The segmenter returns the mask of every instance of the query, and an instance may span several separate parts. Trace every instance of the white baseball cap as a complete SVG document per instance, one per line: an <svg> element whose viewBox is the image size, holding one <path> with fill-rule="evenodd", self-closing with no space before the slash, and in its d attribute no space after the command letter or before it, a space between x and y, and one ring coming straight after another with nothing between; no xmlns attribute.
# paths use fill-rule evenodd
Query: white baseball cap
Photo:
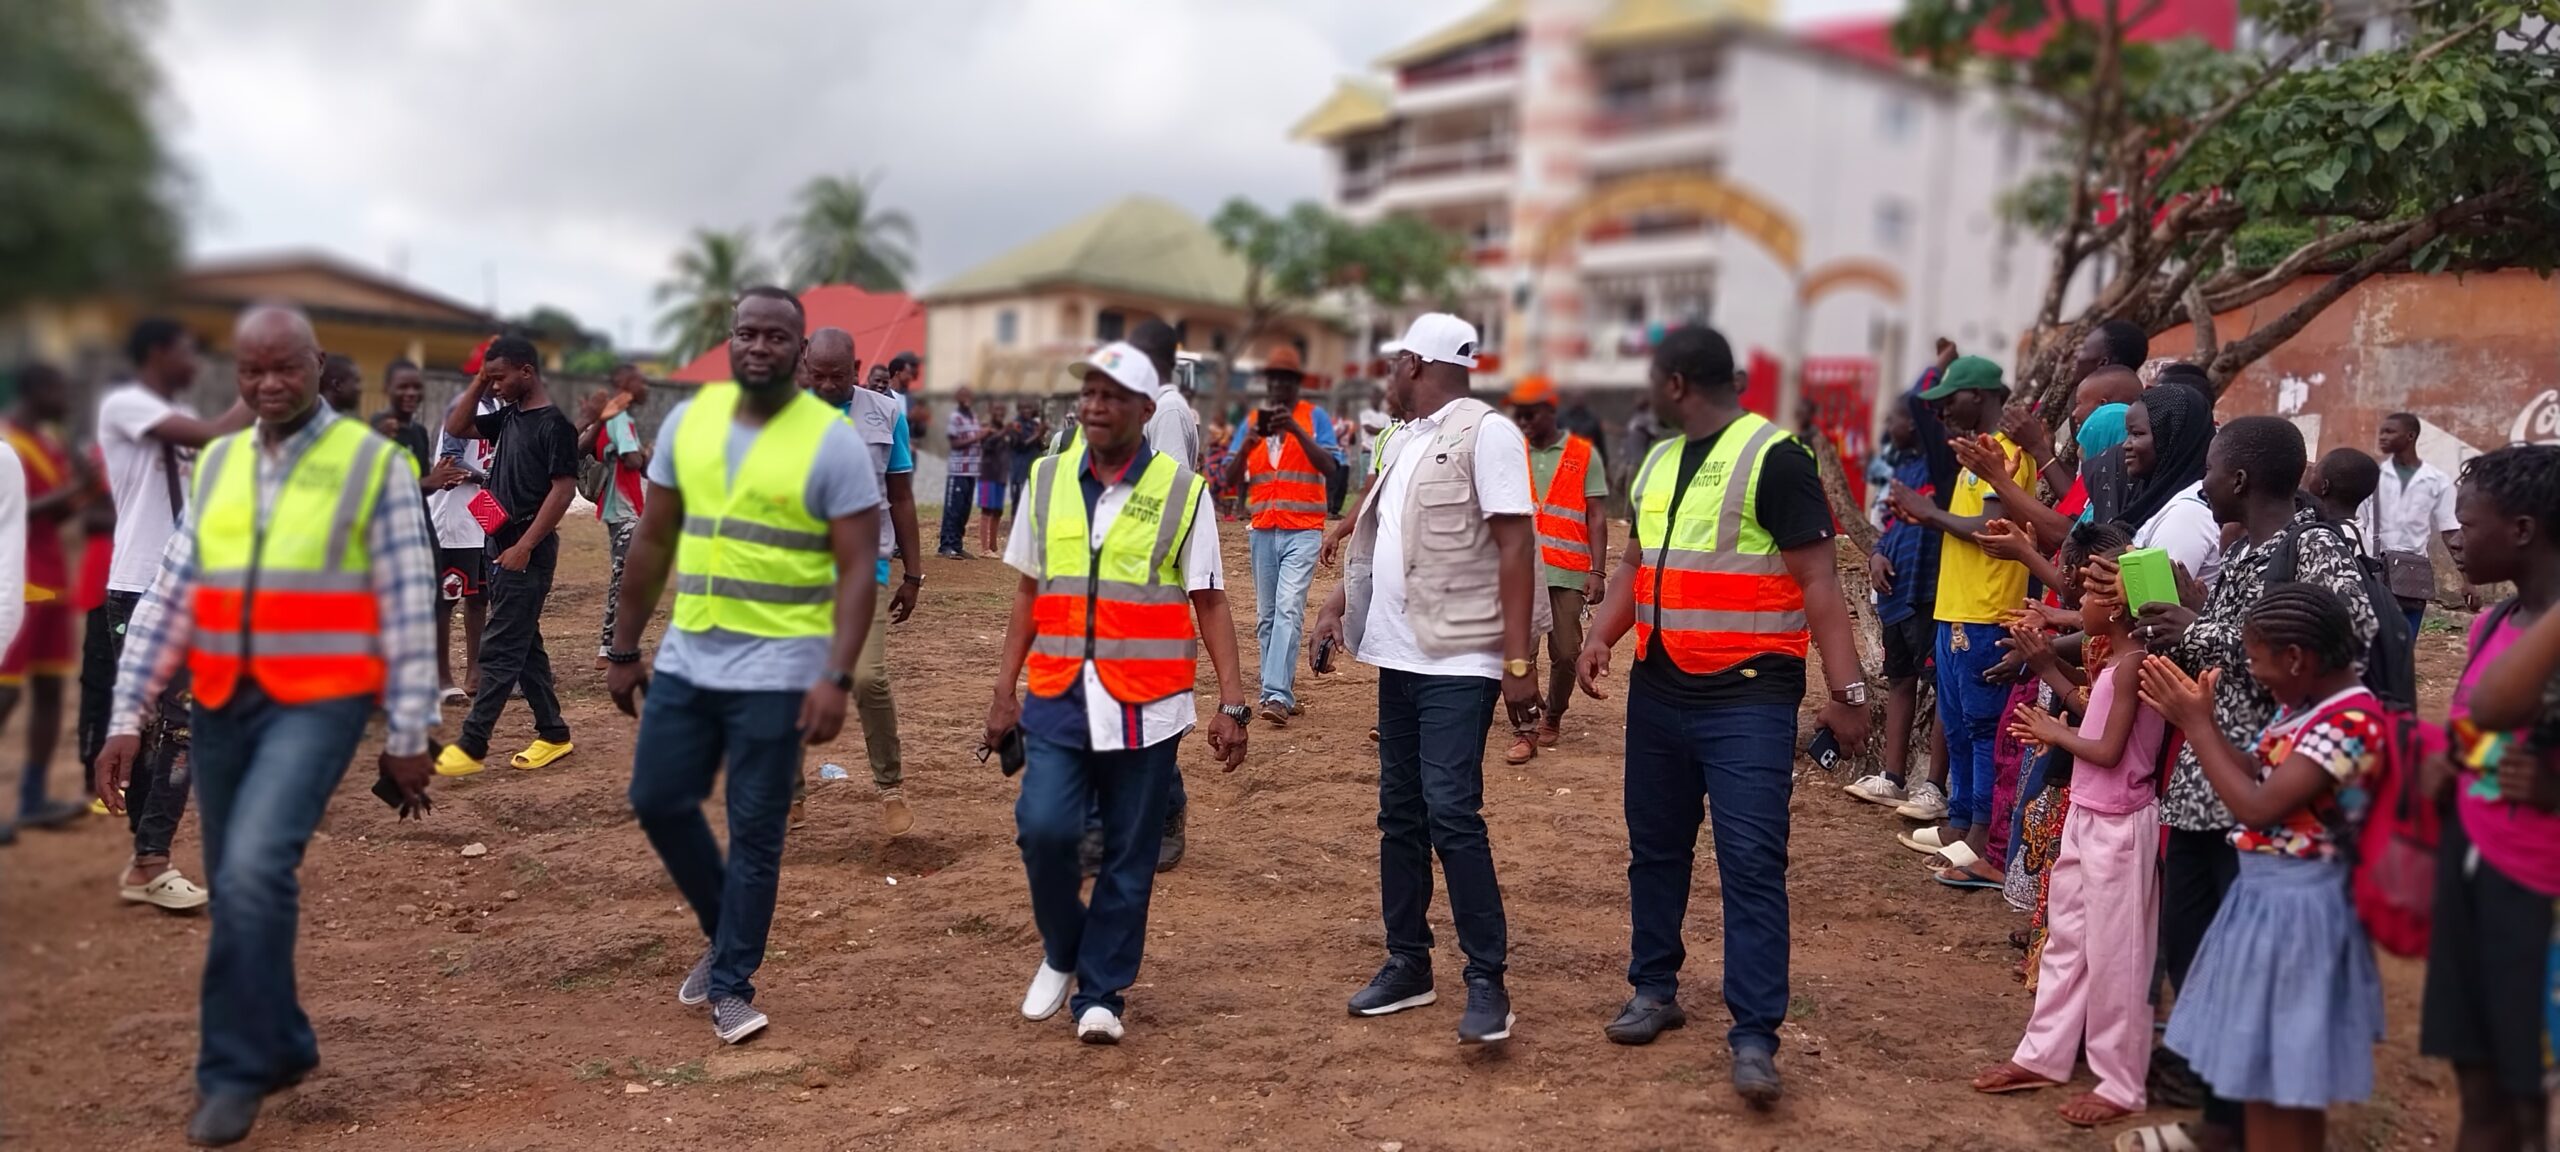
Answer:
<svg viewBox="0 0 2560 1152"><path fill-rule="evenodd" d="M1448 363L1473 370L1477 365L1476 357L1478 334L1475 327L1456 316L1445 313L1426 313L1416 318L1399 341L1400 350L1412 352L1426 362Z"/></svg>
<svg viewBox="0 0 2560 1152"><path fill-rule="evenodd" d="M1106 345L1069 366L1069 374L1080 383L1090 374L1100 372L1126 389L1144 398L1153 399L1159 394L1160 378L1150 358L1126 341Z"/></svg>

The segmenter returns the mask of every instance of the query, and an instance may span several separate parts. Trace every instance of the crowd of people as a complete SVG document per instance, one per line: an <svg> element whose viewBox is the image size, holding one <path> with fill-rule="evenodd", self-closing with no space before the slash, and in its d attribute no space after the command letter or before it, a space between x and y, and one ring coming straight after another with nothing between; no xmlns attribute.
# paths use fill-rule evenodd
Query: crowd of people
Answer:
<svg viewBox="0 0 2560 1152"><path fill-rule="evenodd" d="M1463 960L1460 1044L1509 1040L1508 927L1484 810L1484 759L1499 722L1514 766L1560 744L1570 697L1609 699L1615 650L1633 633L1624 722L1629 995L1601 1032L1631 1045L1683 1026L1684 928L1702 828L1715 836L1732 1087L1761 1106L1785 1090L1776 1057L1790 1000L1789 813L1804 697L1821 676L1813 748L1863 749L1879 703L1882 754L1847 794L1897 809L1933 891L1997 890L2021 914L2019 974L2036 996L2013 1055L1971 1081L1986 1094L2064 1086L2084 1056L2097 1083L2059 1106L2061 1122L2095 1128L2171 1103L2201 1107L2198 1122L2127 1129L2118 1149L2320 1149L2328 1108L2370 1096L2383 1019L2375 946L2428 958L2419 1048L2454 1066L2465 1150L2544 1147L2560 824L2560 446L2506 446L2445 474L2420 460L2417 416L2386 419L2373 456L2342 447L2313 462L2295 425L2266 415L2217 419L2212 385L2189 364L2149 362L2140 330L2104 326L2080 349L2066 430L2014 404L2000 368L1951 346L1888 414L1866 587L1882 646L1872 701L1821 468L1803 436L1744 409L1732 347L1702 325L1670 330L1654 349L1643 408L1612 463L1589 409L1532 375L1495 406L1475 397L1476 330L1435 312L1391 343L1380 418L1340 418L1309 399L1293 348L1264 357L1257 405L1205 430L1179 385L1174 330L1150 321L1070 366L1074 418L1053 430L1034 404L981 416L964 388L941 429L950 459L937 556L998 556L1017 576L981 752L1020 782L1015 826L1041 952L1020 1010L1100 1045L1123 1039L1156 877L1185 853L1187 796L1175 752L1195 727L1203 650L1217 692L1204 740L1227 771L1245 761L1251 727L1302 716L1298 674L1374 668L1382 963L1347 1011L1379 1018L1434 1006L1433 858ZM922 598L911 354L870 370L845 331L814 330L791 293L757 287L735 303L728 382L702 386L641 434L647 382L630 368L564 414L529 340L502 334L473 354L462 395L430 422L416 364L385 370L386 412L363 418L355 374L290 306L245 312L230 343L239 397L209 419L188 398L203 360L183 325L146 319L127 343L134 376L102 396L90 459L56 438L70 399L59 371L24 369L5 417L0 517L23 516L22 588L0 588L0 718L27 701L30 762L13 829L73 823L87 806L49 788L79 612L88 612L76 733L96 805L125 815L133 841L120 898L180 913L211 905L192 1141L227 1145L319 1059L292 977L302 851L375 717L384 723L373 792L407 819L432 809L434 779L484 772L508 701L523 698L534 736L507 764L531 772L577 753L542 634L565 516L585 497L613 557L596 658L615 705L638 721L628 801L704 937L674 997L735 1044L771 1026L755 995L808 748L833 742L855 713L887 836L911 830L885 636ZM2469 588L2515 587L2473 621L2447 727L2416 722L2414 638L2436 593L2439 542ZM1236 494L1255 592L1251 669L1227 597L1222 488ZM205 884L174 867L169 844L192 791L200 808ZM724 770L725 847L703 811ZM75 520L89 536L75 577L62 538ZM1613 562L1610 500L1631 513ZM1307 619L1316 572L1342 572ZM672 588L655 650L641 642Z"/></svg>

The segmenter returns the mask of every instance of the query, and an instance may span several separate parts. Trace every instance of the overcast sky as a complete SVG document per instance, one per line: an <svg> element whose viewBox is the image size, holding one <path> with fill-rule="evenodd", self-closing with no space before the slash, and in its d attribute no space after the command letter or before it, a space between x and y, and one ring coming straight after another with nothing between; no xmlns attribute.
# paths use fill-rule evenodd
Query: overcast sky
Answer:
<svg viewBox="0 0 2560 1152"><path fill-rule="evenodd" d="M1324 194L1323 154L1285 134L1344 75L1362 73L1377 55L1469 12L1484 0L727 0L715 5L658 0L242 0L170 4L154 44L167 79L173 142L193 178L193 249L208 256L315 247L512 316L540 303L559 304L628 348L657 346L651 291L693 226L755 227L769 256L794 189L815 173L882 173L885 201L910 213L920 230L918 287L930 286L1125 193L1153 192L1204 214L1239 192L1273 204ZM1891 8L1893 0L1784 0L1791 21Z"/></svg>

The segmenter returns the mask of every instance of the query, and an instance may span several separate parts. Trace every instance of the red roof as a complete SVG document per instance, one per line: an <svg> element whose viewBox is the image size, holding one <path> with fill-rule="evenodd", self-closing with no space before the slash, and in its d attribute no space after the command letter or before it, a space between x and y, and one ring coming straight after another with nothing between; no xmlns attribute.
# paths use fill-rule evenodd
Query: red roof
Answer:
<svg viewBox="0 0 2560 1152"><path fill-rule="evenodd" d="M2141 42L2195 37L2224 52L2233 46L2238 16L2236 0L2168 0L2152 16L2132 29L2130 38ZM1865 59L1890 64L1903 60L1892 44L1891 29L1895 16L1850 18L1806 27L1802 33L1813 43ZM1976 37L1976 46L1986 53L2024 58L2036 51L2047 36L2042 30L2022 36L2010 36L1987 24ZM2076 10L2101 0L2064 0Z"/></svg>
<svg viewBox="0 0 2560 1152"><path fill-rule="evenodd" d="M881 363L900 352L924 353L926 333L926 308L904 293L873 293L848 285L824 285L800 293L810 331L836 326L852 334L857 357L866 365ZM732 378L726 343L708 350L669 378L684 383L708 383Z"/></svg>

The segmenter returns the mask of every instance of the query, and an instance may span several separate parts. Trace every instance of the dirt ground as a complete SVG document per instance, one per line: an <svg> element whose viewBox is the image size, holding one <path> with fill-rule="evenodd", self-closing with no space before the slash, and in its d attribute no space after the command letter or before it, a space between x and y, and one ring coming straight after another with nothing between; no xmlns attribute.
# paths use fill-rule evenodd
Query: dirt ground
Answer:
<svg viewBox="0 0 2560 1152"><path fill-rule="evenodd" d="M1039 954L1012 835L1013 786L973 756L1013 577L994 560L933 561L922 611L890 637L916 830L893 842L880 835L856 733L810 758L849 765L854 783L814 784L809 825L792 835L759 1002L774 1026L747 1046L726 1051L672 992L701 942L624 804L634 725L614 712L589 664L606 564L599 532L573 522L546 628L579 751L553 768L441 782L432 818L402 826L368 794L369 768L352 771L305 866L300 988L325 1054L309 1082L270 1103L252 1147L451 1149L1293 1148L2088 1149L2106 1143L2055 1118L2060 1093L1984 1098L1965 1086L1978 1067L2006 1057L2030 1008L2005 936L2024 921L1994 895L1939 888L1891 837L1898 822L1801 760L1793 808L1794 1000L1780 1055L1788 1096L1767 1115L1743 1109L1725 1083L1718 884L1702 848L1684 996L1695 1023L1646 1049L1615 1047L1600 1029L1627 993L1620 701L1576 701L1564 746L1517 770L1490 756L1486 804L1509 913L1518 1037L1498 1052L1463 1052L1454 1041L1457 999L1402 1016L1358 1021L1342 1007L1379 962L1370 671L1301 678L1308 713L1283 732L1256 724L1246 767L1222 776L1195 736L1183 751L1192 802L1190 858L1158 882L1146 959L1119 1048L1078 1046L1064 1016L1029 1024L1015 1010ZM0 857L0 985L20 990L0 1007L0 1142L32 1149L174 1147L190 1100L196 996L207 922L116 903L110 880L126 849L121 823L96 818L67 833L30 832ZM2449 1139L2453 1106L2447 1071L2415 1055L2419 967L2385 959L2389 1028L2374 1102L2339 1114L2333 1148L2413 1148ZM2434 710L2459 664L2453 635L2431 631L2423 660ZM1241 534L1228 527L1239 619L1252 618ZM1433 910L1444 985L1461 966L1443 904ZM500 722L498 757L532 736L519 704ZM198 878L192 816L177 852Z"/></svg>

